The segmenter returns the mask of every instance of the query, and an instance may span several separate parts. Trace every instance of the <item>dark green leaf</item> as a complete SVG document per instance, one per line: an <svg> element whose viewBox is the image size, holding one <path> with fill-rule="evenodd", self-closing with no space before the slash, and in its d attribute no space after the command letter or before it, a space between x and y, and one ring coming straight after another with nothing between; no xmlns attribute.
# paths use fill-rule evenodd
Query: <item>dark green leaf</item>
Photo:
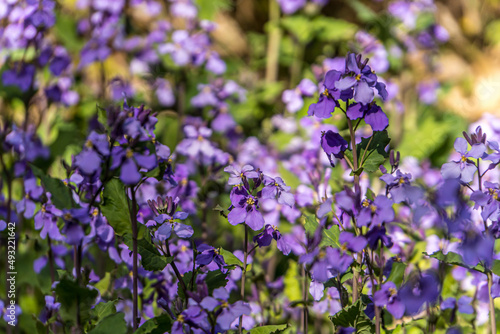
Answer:
<svg viewBox="0 0 500 334"><path fill-rule="evenodd" d="M287 16L281 19L281 23L285 30L289 32L302 44L306 43L311 40L314 34L314 28L309 18L305 16L301 15L295 15L291 16Z"/></svg>
<svg viewBox="0 0 500 334"><path fill-rule="evenodd" d="M108 316L112 314L116 313L116 308L115 306L118 301L119 300L112 300L114 301L102 302L96 305L94 309L94 313L99 321Z"/></svg>
<svg viewBox="0 0 500 334"><path fill-rule="evenodd" d="M288 324L284 324L282 325L272 325L257 327L249 331L250 334L267 334L278 333L288 328Z"/></svg>
<svg viewBox="0 0 500 334"><path fill-rule="evenodd" d="M400 286L403 281L405 270L407 265L405 263L399 262L393 262L391 271L389 276L386 280L394 282L396 286Z"/></svg>
<svg viewBox="0 0 500 334"><path fill-rule="evenodd" d="M339 237L340 231L338 225L334 225L327 229L323 229L322 240L320 246L330 246L336 248L340 248ZM307 232L311 234L315 233L316 229L320 226L316 219L314 215L304 215L305 221L304 227Z"/></svg>
<svg viewBox="0 0 500 334"><path fill-rule="evenodd" d="M62 180L50 177L34 165L31 165L32 170L34 175L40 179L45 190L52 194L51 200L54 205L59 209L68 209L73 207L72 199L70 190L68 186L66 186Z"/></svg>
<svg viewBox="0 0 500 334"><path fill-rule="evenodd" d="M86 322L90 317L91 308L98 295L98 291L95 289L91 289L81 286L76 282L68 278L64 278L60 280L55 289L57 299L61 304L61 308L60 313L63 320L70 320L76 323L76 315L77 305L79 305L80 313L80 318L82 322Z"/></svg>
<svg viewBox="0 0 500 334"><path fill-rule="evenodd" d="M171 330L172 323L172 319L167 314L163 314L156 317L150 319L143 323L135 332L135 334L162 334Z"/></svg>
<svg viewBox="0 0 500 334"><path fill-rule="evenodd" d="M174 257L166 257L160 254L157 248L149 241L145 238L144 238L137 241L137 246L138 252L141 256L141 263L144 269L150 271L160 271L164 269L167 265L173 261ZM132 235L128 234L123 235L124 243L128 246L130 250L133 250L133 244Z"/></svg>
<svg viewBox="0 0 500 334"><path fill-rule="evenodd" d="M227 277L228 273L222 273L221 270L217 270L213 271L209 271L205 279L209 292L210 295L214 289L225 286L228 280Z"/></svg>
<svg viewBox="0 0 500 334"><path fill-rule="evenodd" d="M165 173L167 166L165 162L161 162L157 167L150 171L144 174L147 177L151 177L156 179L159 181L163 180L163 177Z"/></svg>
<svg viewBox="0 0 500 334"><path fill-rule="evenodd" d="M371 9L367 6L361 2L357 0L352 0L348 1L348 3L355 11L360 21L364 22L368 22L373 21L377 19L377 14Z"/></svg>
<svg viewBox="0 0 500 334"><path fill-rule="evenodd" d="M441 250L432 254L429 254L425 252L423 253L426 255L439 260L448 264L456 265L469 269L484 273L486 272L484 267L480 264L474 267L472 267L468 265L463 261L462 256L456 253L452 252L448 252L447 254L443 254Z"/></svg>
<svg viewBox="0 0 500 334"><path fill-rule="evenodd" d="M360 164L363 157L364 158L362 167L368 172L373 172L377 171L384 162L388 155L385 149L389 143L390 139L386 130L382 131L374 132L373 139L370 141L371 138L364 138L361 143L357 145L357 151L359 160L360 158Z"/></svg>
<svg viewBox="0 0 500 334"><path fill-rule="evenodd" d="M356 329L356 333L366 333L366 334L375 332L375 327L373 323L364 312L365 305L359 300L354 304L345 308L334 315L329 317L333 323L336 329L339 327L352 327Z"/></svg>
<svg viewBox="0 0 500 334"><path fill-rule="evenodd" d="M106 334L110 333L117 334L127 334L127 325L124 319L125 314L121 312L118 313L115 313L108 316L103 319L97 324L95 328L88 332L88 334Z"/></svg>
<svg viewBox="0 0 500 334"><path fill-rule="evenodd" d="M124 185L119 179L112 179L105 185L103 193L103 204L101 205L101 209L108 222L113 228L117 235L122 236L127 233L132 234L132 225L129 212L129 207Z"/></svg>

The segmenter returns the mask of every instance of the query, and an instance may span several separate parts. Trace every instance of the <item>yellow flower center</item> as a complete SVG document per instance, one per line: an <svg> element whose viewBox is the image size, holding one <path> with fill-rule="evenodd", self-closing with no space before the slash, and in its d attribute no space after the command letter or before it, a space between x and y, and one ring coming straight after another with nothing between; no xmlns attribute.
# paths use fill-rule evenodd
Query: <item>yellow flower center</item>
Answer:
<svg viewBox="0 0 500 334"><path fill-rule="evenodd" d="M27 199L31 198L30 197L29 193L26 193L25 198Z"/></svg>
<svg viewBox="0 0 500 334"><path fill-rule="evenodd" d="M184 245L182 245L181 248L181 252L186 252L187 251L187 247Z"/></svg>
<svg viewBox="0 0 500 334"><path fill-rule="evenodd" d="M461 162L466 162L467 158L464 154L461 158Z"/></svg>
<svg viewBox="0 0 500 334"><path fill-rule="evenodd" d="M65 213L67 214L64 214L63 218L66 220L68 220L72 219L72 215L69 213Z"/></svg>
<svg viewBox="0 0 500 334"><path fill-rule="evenodd" d="M227 301L224 301L221 305L222 308L227 308L228 306L228 305Z"/></svg>
<svg viewBox="0 0 500 334"><path fill-rule="evenodd" d="M183 178L180 182L180 184L184 186L188 184L188 180L185 178Z"/></svg>
<svg viewBox="0 0 500 334"><path fill-rule="evenodd" d="M94 208L93 213L92 213L94 217L98 215L99 212L97 208Z"/></svg>
<svg viewBox="0 0 500 334"><path fill-rule="evenodd" d="M87 148L91 148L93 147L93 143L90 139L86 141L85 145Z"/></svg>
<svg viewBox="0 0 500 334"><path fill-rule="evenodd" d="M41 208L42 213L45 213L46 211L46 207L44 203Z"/></svg>
<svg viewBox="0 0 500 334"><path fill-rule="evenodd" d="M198 141L202 141L205 139L200 135L198 135L197 139Z"/></svg>
<svg viewBox="0 0 500 334"><path fill-rule="evenodd" d="M392 288L389 288L389 292L391 296L398 294L397 293L396 289Z"/></svg>
<svg viewBox="0 0 500 334"><path fill-rule="evenodd" d="M398 182L400 183L398 184L402 184L406 182L405 181L404 178L401 177Z"/></svg>
<svg viewBox="0 0 500 334"><path fill-rule="evenodd" d="M177 318L177 321L181 323L185 322L184 321L184 315L180 314Z"/></svg>
<svg viewBox="0 0 500 334"><path fill-rule="evenodd" d="M341 245L340 248L342 252L346 252L347 250L347 243L345 243Z"/></svg>
<svg viewBox="0 0 500 334"><path fill-rule="evenodd" d="M320 259L320 260L325 258L326 256L326 255L325 251L321 250L318 255L318 259Z"/></svg>
<svg viewBox="0 0 500 334"><path fill-rule="evenodd" d="M369 202L366 198L364 201L363 199L362 206L366 208L367 207L371 204Z"/></svg>
<svg viewBox="0 0 500 334"><path fill-rule="evenodd" d="M377 208L376 206L372 204L373 205L370 205L371 212L374 213L376 212Z"/></svg>
<svg viewBox="0 0 500 334"><path fill-rule="evenodd" d="M154 145L156 141L154 137L151 139L151 140Z"/></svg>
<svg viewBox="0 0 500 334"><path fill-rule="evenodd" d="M357 74L359 75L355 75L357 76L355 77L358 82L361 78L361 74Z"/></svg>
<svg viewBox="0 0 500 334"><path fill-rule="evenodd" d="M254 205L255 203L254 199L252 198L248 198L246 201L247 204L250 205Z"/></svg>
<svg viewBox="0 0 500 334"><path fill-rule="evenodd" d="M126 158L130 159L131 158L133 157L133 151L131 149L127 149L126 154Z"/></svg>
<svg viewBox="0 0 500 334"><path fill-rule="evenodd" d="M330 95L329 91L326 87L323 93L324 95L328 97L329 95L330 97Z"/></svg>

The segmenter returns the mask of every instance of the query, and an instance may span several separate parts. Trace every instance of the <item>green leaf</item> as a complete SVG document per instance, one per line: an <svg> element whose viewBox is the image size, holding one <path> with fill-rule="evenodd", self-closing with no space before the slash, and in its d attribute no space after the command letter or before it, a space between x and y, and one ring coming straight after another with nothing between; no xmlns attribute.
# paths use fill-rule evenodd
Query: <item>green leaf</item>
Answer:
<svg viewBox="0 0 500 334"><path fill-rule="evenodd" d="M232 2L229 0L212 0L208 1L202 0L194 0L199 10L198 18L203 19L214 21L217 13L221 11L228 10L232 9Z"/></svg>
<svg viewBox="0 0 500 334"><path fill-rule="evenodd" d="M221 270L217 270L213 271L209 271L205 279L209 292L210 295L214 289L225 286L228 280L227 278L228 274L226 273L222 273Z"/></svg>
<svg viewBox="0 0 500 334"><path fill-rule="evenodd" d="M31 165L32 170L34 175L40 179L45 190L52 194L51 200L54 205L59 209L68 209L73 207L72 199L70 190L68 186L66 186L62 180L51 177L35 166Z"/></svg>
<svg viewBox="0 0 500 334"><path fill-rule="evenodd" d="M377 19L377 14L371 9L361 2L357 0L351 0L347 2L355 11L360 21L364 22L368 22L373 21Z"/></svg>
<svg viewBox="0 0 500 334"><path fill-rule="evenodd" d="M393 262L391 271L389 277L386 279L393 282L399 287L403 281L405 270L407 266L405 263L399 262Z"/></svg>
<svg viewBox="0 0 500 334"><path fill-rule="evenodd" d="M141 256L141 263L144 269L150 271L160 271L164 269L167 265L173 261L174 257L166 257L160 254L156 247L149 241L145 238L144 238L137 241L137 246L138 252ZM131 234L126 234L122 237L124 238L124 243L128 246L130 250L133 250L133 242Z"/></svg>
<svg viewBox="0 0 500 334"><path fill-rule="evenodd" d="M80 52L80 51L84 45L84 41L78 36L77 31L78 31L77 26L76 18L71 15L60 13L56 13L56 20L54 32L58 39L63 42L64 46L70 51L76 52Z"/></svg>
<svg viewBox="0 0 500 334"><path fill-rule="evenodd" d="M81 286L76 282L68 278L64 278L60 280L55 289L57 299L61 304L61 308L60 313L62 318L66 321L68 320L76 322L76 314L77 306L79 306L80 312L80 318L83 324L90 319L90 313L93 305L98 295L98 291L95 289L91 289Z"/></svg>
<svg viewBox="0 0 500 334"><path fill-rule="evenodd" d="M340 248L339 237L340 231L338 225L334 225L327 229L323 229L322 238L322 242L321 240L320 246L330 246L336 248ZM312 234L316 231L319 226L319 224L316 219L314 215L308 215L304 214L305 220L304 228L308 233Z"/></svg>
<svg viewBox="0 0 500 334"><path fill-rule="evenodd" d="M114 300L106 302L102 302L96 305L94 309L94 313L99 321L108 316L112 314L116 313L116 307L115 307L118 300Z"/></svg>
<svg viewBox="0 0 500 334"><path fill-rule="evenodd" d="M101 209L108 222L113 228L117 235L122 236L127 233L132 234L132 225L129 212L129 207L124 184L118 179L112 179L105 185L103 193L103 204L101 205Z"/></svg>
<svg viewBox="0 0 500 334"><path fill-rule="evenodd" d="M291 16L287 16L281 19L281 24L283 28L293 35L302 44L309 42L312 38L314 34L314 28L312 23L309 18L303 15L295 15Z"/></svg>
<svg viewBox="0 0 500 334"><path fill-rule="evenodd" d="M298 264L294 261L290 261L289 266L286 272L284 280L284 293L290 302L296 301L301 299L301 289L298 278Z"/></svg>
<svg viewBox="0 0 500 334"><path fill-rule="evenodd" d="M135 332L135 334L162 334L166 332L171 330L172 323L172 319L167 314L163 314L156 317L150 319L143 323Z"/></svg>
<svg viewBox="0 0 500 334"><path fill-rule="evenodd" d="M189 289L191 282L193 273L192 270L181 275L183 281L188 290L190 290ZM180 283L180 281L177 282L177 287L178 297L182 299L182 300L186 300L187 298L186 294L185 294L183 289ZM194 282L195 287L196 285L195 280L196 282L196 277L195 277L193 282Z"/></svg>
<svg viewBox="0 0 500 334"><path fill-rule="evenodd" d="M448 252L447 254L443 254L441 250L432 254L429 254L425 252L423 253L426 255L439 260L448 264L455 265L457 265L465 268L474 270L483 273L487 272L486 271L483 265L479 264L477 266L473 267L468 265L463 261L462 256L456 253L452 252Z"/></svg>
<svg viewBox="0 0 500 334"><path fill-rule="evenodd" d="M366 334L375 332L375 327L373 323L364 312L365 305L359 300L354 304L345 308L334 315L329 317L333 323L336 329L339 327L352 327L356 329L356 333L362 333Z"/></svg>
<svg viewBox="0 0 500 334"><path fill-rule="evenodd" d="M495 275L500 276L500 260L493 260L492 268L491 270Z"/></svg>
<svg viewBox="0 0 500 334"><path fill-rule="evenodd" d="M382 131L374 132L373 139L370 141L371 138L364 138L361 142L357 147L358 158L361 160L364 155L364 159L362 167L368 172L374 172L378 170L388 156L388 154L385 150L386 146L390 143L390 139L386 130Z"/></svg>
<svg viewBox="0 0 500 334"><path fill-rule="evenodd" d="M151 177L156 179L159 181L163 180L163 177L165 173L167 166L165 162L161 162L159 165L152 170L144 174L147 177Z"/></svg>
<svg viewBox="0 0 500 334"><path fill-rule="evenodd" d="M105 276L98 282L94 285L99 291L102 294L100 295L104 295L107 291L110 285L111 281L111 276L110 272L106 272Z"/></svg>
<svg viewBox="0 0 500 334"><path fill-rule="evenodd" d="M233 265L239 266L240 268L244 268L244 266L243 262L236 257L233 253L226 250L221 247L219 251L221 256L223 257L226 264L230 266Z"/></svg>
<svg viewBox="0 0 500 334"><path fill-rule="evenodd" d="M103 319L99 322L95 328L88 332L88 334L106 334L110 333L117 334L127 334L127 325L124 318L125 314L121 312L118 313L115 313L108 316Z"/></svg>
<svg viewBox="0 0 500 334"><path fill-rule="evenodd" d="M313 22L316 32L318 39L322 41L329 42L343 41L351 39L354 35L357 30L356 25L341 19L336 19L331 17L319 16L313 20Z"/></svg>
<svg viewBox="0 0 500 334"><path fill-rule="evenodd" d="M288 328L288 324L285 324L281 325L272 325L257 327L252 329L247 333L254 334L265 334L278 333Z"/></svg>

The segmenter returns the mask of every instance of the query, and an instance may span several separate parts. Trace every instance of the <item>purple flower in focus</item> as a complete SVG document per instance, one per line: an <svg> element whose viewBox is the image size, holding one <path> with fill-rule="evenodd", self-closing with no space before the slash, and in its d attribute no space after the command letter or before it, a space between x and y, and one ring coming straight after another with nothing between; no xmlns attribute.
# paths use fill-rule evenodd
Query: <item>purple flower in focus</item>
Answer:
<svg viewBox="0 0 500 334"><path fill-rule="evenodd" d="M156 167L157 161L155 154L143 154L138 152L134 152L132 149L119 146L115 146L112 150L113 161L110 168L113 170L121 166L120 175L120 180L127 185L135 185L141 180L142 176L139 171L142 167L148 171Z"/></svg>
<svg viewBox="0 0 500 334"><path fill-rule="evenodd" d="M456 151L461 154L460 160L446 163L442 166L441 171L443 178L448 179L452 179L459 178L461 182L467 183L471 182L477 169L476 164L468 158L473 158L477 159L482 158L486 150L485 144L481 143L473 145L469 151L467 150L468 146L466 139L460 137L455 140L454 146Z"/></svg>
<svg viewBox="0 0 500 334"><path fill-rule="evenodd" d="M16 204L16 209L18 213L24 212L24 217L29 218L33 217L36 207L36 203L32 200L39 200L39 199L43 193L43 188L37 185L37 178L28 178L30 179L25 179L24 183L24 187L25 194L23 198Z"/></svg>
<svg viewBox="0 0 500 334"><path fill-rule="evenodd" d="M276 198L279 204L284 204L293 207L295 200L293 195L290 191L291 187L287 186L284 182L279 176L274 179L266 176L264 178L264 183L265 187L262 190L262 199Z"/></svg>
<svg viewBox="0 0 500 334"><path fill-rule="evenodd" d="M228 215L228 220L230 224L235 225L242 223L244 223L249 226L252 230L257 231L264 227L264 219L258 208L258 199L250 194L248 192L244 187L233 187L230 197L231 198L232 208Z"/></svg>
<svg viewBox="0 0 500 334"><path fill-rule="evenodd" d="M277 228L267 224L262 232L257 235L252 240L257 243L259 247L264 247L270 245L272 240L276 240L278 249L285 255L289 254L291 250L289 246L286 242Z"/></svg>
<svg viewBox="0 0 500 334"><path fill-rule="evenodd" d="M390 222L394 220L394 209L392 208L393 202L388 198L384 196L380 195L373 201L366 199L362 202L362 208L358 215L357 220L358 226L379 226L386 222Z"/></svg>
<svg viewBox="0 0 500 334"><path fill-rule="evenodd" d="M229 185L237 185L244 184L244 180L247 179L255 179L259 178L259 172L255 171L254 167L250 165L246 165L241 168L241 170L238 170L235 166L231 165L224 168L224 171L230 174L228 182Z"/></svg>
<svg viewBox="0 0 500 334"><path fill-rule="evenodd" d="M327 133L323 132L321 138L321 146L323 150L326 154L329 160L332 167L336 166L335 165L332 158L332 155L341 160L344 156L344 151L347 149L348 145L347 141L339 134L328 129Z"/></svg>
<svg viewBox="0 0 500 334"><path fill-rule="evenodd" d="M398 294L399 298L404 304L406 313L410 315L413 315L419 312L422 307L427 303L433 304L439 296L440 292L440 286L437 277L431 272L421 273L420 277L415 277L401 287Z"/></svg>

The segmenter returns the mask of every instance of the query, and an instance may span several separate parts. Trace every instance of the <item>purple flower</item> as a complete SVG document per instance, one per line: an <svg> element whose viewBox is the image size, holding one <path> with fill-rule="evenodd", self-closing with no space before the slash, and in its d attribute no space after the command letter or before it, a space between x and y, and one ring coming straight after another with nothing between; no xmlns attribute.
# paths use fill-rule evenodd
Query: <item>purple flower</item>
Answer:
<svg viewBox="0 0 500 334"><path fill-rule="evenodd" d="M250 165L247 165L243 166L241 170L238 170L235 166L231 165L224 168L224 171L230 174L228 182L229 185L238 185L243 184L245 179L256 179L260 177L259 172L255 171L254 167Z"/></svg>
<svg viewBox="0 0 500 334"><path fill-rule="evenodd" d="M139 171L142 167L149 171L156 167L157 161L155 154L143 154L138 152L134 152L131 148L127 148L119 146L115 146L112 150L113 161L111 165L111 169L116 169L121 166L120 175L120 180L127 185L135 185L141 180L142 176Z"/></svg>
<svg viewBox="0 0 500 334"><path fill-rule="evenodd" d="M106 134L98 134L94 131L92 131L87 139L84 149L75 158L75 164L83 174L91 175L98 171L102 162L102 157L108 157L110 152L108 138Z"/></svg>
<svg viewBox="0 0 500 334"><path fill-rule="evenodd" d="M213 262L215 262L221 271L225 273L228 270L223 267L227 265L226 264L223 257L222 257L217 249L205 244L201 244L197 249L200 254L196 258L196 263L199 265L208 265Z"/></svg>
<svg viewBox="0 0 500 334"><path fill-rule="evenodd" d="M339 242L342 246L341 247L343 251L348 250L352 252L357 253L363 250L366 246L368 242L367 241L364 237L360 236L356 236L353 234L349 232L341 232L339 238Z"/></svg>
<svg viewBox="0 0 500 334"><path fill-rule="evenodd" d="M299 10L305 6L307 0L276 0L279 4L283 13L289 15L294 13Z"/></svg>
<svg viewBox="0 0 500 334"><path fill-rule="evenodd" d="M417 277L415 277L401 287L398 294L399 298L403 303L407 314L412 315L418 313L422 306L426 303L434 303L440 295L440 287L439 282L435 275L429 271Z"/></svg>
<svg viewBox="0 0 500 334"><path fill-rule="evenodd" d="M295 113L301 109L304 105L303 96L313 96L316 91L317 91L317 87L311 80L307 79L303 79L295 89L285 90L282 95L282 100L286 105L286 109L290 112Z"/></svg>
<svg viewBox="0 0 500 334"><path fill-rule="evenodd" d="M291 187L287 186L284 182L281 177L276 177L275 179L265 176L264 181L265 186L262 190L262 198L265 199L272 198L276 198L279 204L284 204L290 206L288 207L293 207L295 200L293 195L290 191Z"/></svg>
<svg viewBox="0 0 500 334"><path fill-rule="evenodd" d="M244 223L249 226L252 230L256 231L262 229L264 225L264 219L258 208L258 199L250 194L248 192L244 187L234 187L231 192L230 199L231 197L232 208L228 215L228 220L230 224L235 225L242 223Z"/></svg>
<svg viewBox="0 0 500 334"><path fill-rule="evenodd" d="M362 208L358 215L357 220L358 226L379 226L385 222L390 222L394 220L394 211L392 207L393 204L391 200L385 196L379 195L372 201L365 199L362 203Z"/></svg>
<svg viewBox="0 0 500 334"><path fill-rule="evenodd" d="M4 86L17 86L22 92L26 92L30 88L32 84L35 71L35 66L30 64L23 64L16 63L12 65L12 69L8 69L3 72L2 79Z"/></svg>
<svg viewBox="0 0 500 334"><path fill-rule="evenodd" d="M25 189L25 194L23 198L16 204L16 208L18 213L24 212L24 217L29 218L33 217L36 207L36 203L32 200L39 200L39 199L43 193L43 188L37 185L37 178L28 178L30 179L25 179L24 183Z"/></svg>
<svg viewBox="0 0 500 334"><path fill-rule="evenodd" d="M384 174L380 179L386 183L391 197L395 203L400 203L407 200L410 204L414 203L418 200L423 197L423 190L418 187L410 185L411 174L407 173L402 173L399 169L395 171L395 175L391 174Z"/></svg>
<svg viewBox="0 0 500 334"><path fill-rule="evenodd" d="M257 235L252 240L257 243L259 247L264 247L270 245L272 240L276 240L278 249L285 255L289 254L291 250L290 246L288 245L277 228L267 224L262 232Z"/></svg>
<svg viewBox="0 0 500 334"><path fill-rule="evenodd" d="M442 176L446 179L459 178L462 182L467 183L472 181L477 168L474 162L468 158L473 158L477 159L482 158L486 150L485 145L481 143L473 145L469 151L467 150L468 144L465 139L460 137L455 140L454 146L456 151L461 154L460 160L446 163L442 166L441 171Z"/></svg>
<svg viewBox="0 0 500 334"><path fill-rule="evenodd" d="M197 158L201 155L208 157L213 157L215 153L215 149L209 139L212 134L212 130L205 127L201 127L198 129L191 125L185 125L184 130L186 137L178 145L176 149L181 154L188 156L192 158Z"/></svg>
<svg viewBox="0 0 500 334"><path fill-rule="evenodd" d="M377 249L379 245L379 242L381 242L383 247L384 246L390 249L393 245L392 239L386 233L386 228L383 226L375 226L370 229L370 231L366 234L366 238L371 249Z"/></svg>
<svg viewBox="0 0 500 334"><path fill-rule="evenodd" d="M399 297L397 291L396 286L393 282L389 281L381 285L381 289L375 292L373 298L374 304L377 306L382 307L386 306L388 311L397 319L400 319L404 314L405 310L405 306Z"/></svg>
<svg viewBox="0 0 500 334"><path fill-rule="evenodd" d="M184 212L178 211L172 216L166 214L162 214L156 217L155 217L154 221L160 226L155 234L155 238L160 241L166 241L170 236L173 229L176 235L180 238L186 239L191 237L194 232L192 227L175 221L176 220L183 220L187 218L188 214ZM149 223L148 226L152 226Z"/></svg>
<svg viewBox="0 0 500 334"><path fill-rule="evenodd" d="M476 231L468 231L460 247L460 251L463 257L464 262L468 265L475 266L479 263L483 264L485 267L490 268L493 262L494 248L495 240L489 235L484 236L480 233Z"/></svg>
<svg viewBox="0 0 500 334"><path fill-rule="evenodd" d="M344 156L344 151L347 149L348 145L347 141L339 134L328 129L327 133L323 132L321 138L321 146L326 154L329 160L332 167L336 166L335 165L332 158L332 155L341 160Z"/></svg>
<svg viewBox="0 0 500 334"><path fill-rule="evenodd" d="M472 298L468 296L463 296L458 299L454 298L455 297L450 297L445 300L441 303L441 308L442 310L449 309L458 309L459 312L466 314L471 314L475 311L472 305L471 306Z"/></svg>
<svg viewBox="0 0 500 334"><path fill-rule="evenodd" d="M50 203L42 204L41 208L34 217L36 231L41 229L40 236L43 240L48 236L53 240L62 241L63 238L57 225L58 218L62 216L62 211L58 209L53 205L49 202Z"/></svg>

